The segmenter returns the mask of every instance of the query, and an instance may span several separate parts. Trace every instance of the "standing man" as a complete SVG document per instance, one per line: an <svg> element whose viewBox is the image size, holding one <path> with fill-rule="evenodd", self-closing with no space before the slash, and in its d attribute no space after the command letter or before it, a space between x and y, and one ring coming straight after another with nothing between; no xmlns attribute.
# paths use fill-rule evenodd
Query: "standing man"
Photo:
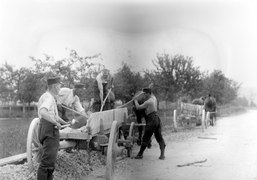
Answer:
<svg viewBox="0 0 257 180"><path fill-rule="evenodd" d="M61 118L67 122L69 121L69 120L66 115L66 112L68 108L71 109L73 109L82 115L78 118L76 118L75 124L72 124L72 128L76 129L86 125L87 121L87 115L84 108L82 106L80 101L79 96L82 96L83 92L84 84L80 83L76 83L74 86L74 89L66 88L61 88L58 96L58 100L57 104L59 115Z"/></svg>
<svg viewBox="0 0 257 180"><path fill-rule="evenodd" d="M94 98L93 107L93 111L96 112L100 111L102 105L103 105L105 97L106 97L108 93L108 89L113 87L109 87L112 86L111 81L111 77L110 73L108 69L104 69L97 75L94 87ZM112 92L109 94L109 98L106 101L104 105L103 110L105 110L112 109L114 104L114 95Z"/></svg>
<svg viewBox="0 0 257 180"><path fill-rule="evenodd" d="M210 115L211 122L210 123L211 126L214 126L214 117L216 120L216 99L210 94L208 94L208 96L204 101L204 108L206 113L208 112L212 113Z"/></svg>
<svg viewBox="0 0 257 180"><path fill-rule="evenodd" d="M142 104L140 106L137 99L136 98L135 103L136 109L141 110L139 109L144 109L145 111L146 117L145 115L146 124L145 131L143 137L141 146L140 150L135 158L136 159L142 159L144 151L149 143L153 134L154 134L156 139L159 144L160 150L161 151L159 159L163 160L165 159L165 155L164 154L166 145L163 138L161 131L161 122L159 117L157 114L157 101L156 97L152 94L151 89L152 88L144 88L143 91L145 94L147 100Z"/></svg>
<svg viewBox="0 0 257 180"><path fill-rule="evenodd" d="M62 120L58 115L56 100L61 86L59 77L53 77L48 79L47 80L47 90L40 98L38 102L38 117L40 118L39 133L39 140L42 145L42 157L41 157L37 173L37 180L53 180L53 173L55 168L55 164L59 147L59 129L61 128L61 124L69 124Z"/></svg>

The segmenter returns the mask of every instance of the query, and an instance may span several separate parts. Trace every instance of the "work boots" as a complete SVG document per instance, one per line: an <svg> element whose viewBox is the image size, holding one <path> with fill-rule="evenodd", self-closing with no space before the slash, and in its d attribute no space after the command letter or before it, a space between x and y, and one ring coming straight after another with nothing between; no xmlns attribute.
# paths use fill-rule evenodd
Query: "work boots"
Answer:
<svg viewBox="0 0 257 180"><path fill-rule="evenodd" d="M135 155L135 159L142 159L143 157L143 153L147 146L148 145L146 145L142 143L140 150L137 155L136 157Z"/></svg>
<svg viewBox="0 0 257 180"><path fill-rule="evenodd" d="M142 159L143 157L143 155L138 153L136 157L135 155L135 159Z"/></svg>
<svg viewBox="0 0 257 180"><path fill-rule="evenodd" d="M165 152L165 148L166 146L165 144L164 148L161 149L161 154L159 158L160 160L164 160L165 158L165 154L164 156Z"/></svg>

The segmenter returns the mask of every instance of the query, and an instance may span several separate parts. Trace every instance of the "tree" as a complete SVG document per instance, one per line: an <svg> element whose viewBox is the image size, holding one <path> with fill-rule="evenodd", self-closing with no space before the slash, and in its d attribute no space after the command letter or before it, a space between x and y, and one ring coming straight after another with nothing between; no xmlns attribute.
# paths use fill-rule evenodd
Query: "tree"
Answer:
<svg viewBox="0 0 257 180"><path fill-rule="evenodd" d="M192 98L197 97L200 88L202 84L202 74L199 69L199 67L194 67L192 57L186 57L182 55L178 55L172 56L165 53L161 55L157 55L157 59L153 60L153 63L156 68L157 69L151 72L146 72L148 77L152 80L157 87L160 94L161 92L162 99L166 100L173 101L177 99L181 96L188 95L192 97Z"/></svg>
<svg viewBox="0 0 257 180"><path fill-rule="evenodd" d="M8 102L7 103L14 101L15 101L17 93L17 75L16 71L13 66L10 65L6 63L1 67L0 68L0 81L1 89L0 87L1 95L1 99L4 103Z"/></svg>
<svg viewBox="0 0 257 180"><path fill-rule="evenodd" d="M24 79L20 88L19 94L19 98L21 102L26 103L30 106L31 102L36 101L37 101L42 93L42 92L46 89L42 88L42 83L39 81L40 77L39 75L32 73L34 72L27 71L26 76Z"/></svg>
<svg viewBox="0 0 257 180"><path fill-rule="evenodd" d="M216 98L217 103L223 104L227 104L234 100L237 96L239 88L240 88L240 84L226 77L225 76L222 71L218 70L214 70L210 75L205 77L204 82L204 86L203 93L207 95L208 94L210 93L211 94Z"/></svg>
<svg viewBox="0 0 257 180"><path fill-rule="evenodd" d="M144 87L145 83L144 79L142 77L139 73L132 72L129 66L125 63L123 63L122 66L114 76L115 81L114 79L115 85L114 83L115 89L115 95L116 99L119 99L125 102L131 100L133 94L140 90Z"/></svg>
<svg viewBox="0 0 257 180"><path fill-rule="evenodd" d="M92 56L87 56L83 57L78 54L75 50L71 49L67 58L65 58L56 61L53 57L50 56L45 54L45 56L43 60L34 58L35 57L30 57L35 64L35 68L33 72L38 74L38 72L42 74L44 79L51 75L58 75L61 77L65 87L67 87L71 88L76 82L80 82L86 84L87 89L83 95L84 96L80 97L81 101L86 100L90 100L93 96L93 83L96 76L104 66L98 63L90 62L89 61L93 61L98 58L100 58L101 54L99 53Z"/></svg>

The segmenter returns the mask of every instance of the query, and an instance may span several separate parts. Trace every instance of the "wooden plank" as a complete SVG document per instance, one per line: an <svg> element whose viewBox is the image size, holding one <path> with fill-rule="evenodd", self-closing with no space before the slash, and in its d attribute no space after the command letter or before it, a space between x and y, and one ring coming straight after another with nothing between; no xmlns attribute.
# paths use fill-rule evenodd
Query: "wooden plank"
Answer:
<svg viewBox="0 0 257 180"><path fill-rule="evenodd" d="M198 105L187 103L181 103L181 113L183 114L187 114L193 116L191 115L196 116L200 116L202 115L202 111L203 107L204 106Z"/></svg>
<svg viewBox="0 0 257 180"><path fill-rule="evenodd" d="M91 129L92 133L93 136L103 131L105 132L107 131L111 132L110 131L112 124L113 121L116 120L118 126L122 124L121 123L126 121L126 119L128 116L127 108L123 108L119 109L115 109L99 112L92 113L88 121L88 125ZM102 118L102 123L101 121Z"/></svg>
<svg viewBox="0 0 257 180"><path fill-rule="evenodd" d="M135 123L134 126L146 126L146 124L144 123L141 124ZM131 125L131 123L127 123L124 125L129 126Z"/></svg>
<svg viewBox="0 0 257 180"><path fill-rule="evenodd" d="M1 159L0 160L0 166L1 166L14 163L20 162L26 159L27 157L27 153L22 153L24 154L20 154L13 156Z"/></svg>
<svg viewBox="0 0 257 180"><path fill-rule="evenodd" d="M62 130L60 130L60 139L76 139L85 140L90 139L97 134L108 134L110 131L112 124L112 122L116 119L118 127L123 122L125 122L128 116L128 113L127 108L122 108L120 109L116 109L105 111L92 113L89 118L87 124L87 126L89 126L91 130L91 135L88 135L88 133L84 133L77 129L66 128Z"/></svg>

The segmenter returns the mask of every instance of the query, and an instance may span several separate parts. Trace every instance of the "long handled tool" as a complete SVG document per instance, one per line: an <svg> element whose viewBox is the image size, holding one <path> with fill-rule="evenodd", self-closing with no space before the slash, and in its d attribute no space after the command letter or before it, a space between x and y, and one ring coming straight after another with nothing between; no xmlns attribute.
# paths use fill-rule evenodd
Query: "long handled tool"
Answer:
<svg viewBox="0 0 257 180"><path fill-rule="evenodd" d="M100 111L101 112L102 112L103 108L108 97L112 89L113 85L113 77L111 80L111 87L108 92L101 106Z"/></svg>
<svg viewBox="0 0 257 180"><path fill-rule="evenodd" d="M122 105L115 108L121 108L126 106L132 102L138 97L144 93L145 92L140 92L139 94L135 96L129 101L123 105ZM153 83L151 83L147 86L150 88L154 87L153 86Z"/></svg>
<svg viewBox="0 0 257 180"><path fill-rule="evenodd" d="M88 118L88 115L83 114L68 107L62 104L61 105L62 107L67 109L71 111L84 117Z"/></svg>
<svg viewBox="0 0 257 180"><path fill-rule="evenodd" d="M123 105L116 107L117 108L122 108L126 106L132 102L138 97L144 93L145 92L140 92L139 94L135 96L129 101Z"/></svg>

